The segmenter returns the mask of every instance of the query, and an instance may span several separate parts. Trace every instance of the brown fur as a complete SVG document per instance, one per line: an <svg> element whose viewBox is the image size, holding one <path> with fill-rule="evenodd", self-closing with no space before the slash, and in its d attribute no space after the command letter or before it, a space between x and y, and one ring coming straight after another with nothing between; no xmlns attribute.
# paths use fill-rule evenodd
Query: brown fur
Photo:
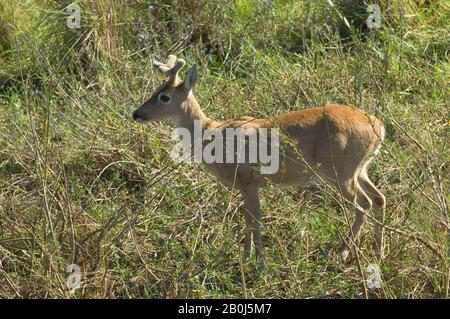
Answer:
<svg viewBox="0 0 450 319"><path fill-rule="evenodd" d="M280 170L272 175L263 175L250 164L218 164L204 164L217 179L226 185L238 189L244 198L244 216L247 222L244 249L244 255L249 256L252 233L257 256L263 264L263 257L260 230L261 215L258 190L270 184L302 186L319 178L336 188L341 195L348 200L353 201L358 209L353 227L349 234L349 241L343 245L340 255L345 261L351 246L355 242L365 218L364 214L373 207L376 212L376 244L378 257L382 255L383 230L382 225L384 217L385 198L369 179L367 173L367 167L382 142L383 128L382 122L360 110L346 106L333 104L298 111L266 119L257 119L246 116L234 120L216 121L209 118L202 111L190 88L186 88L181 80L175 77L156 90L153 96L136 111L134 116L138 116L143 122L168 118L174 119L178 126L193 131L194 120L200 120L205 128L217 128L224 132L226 128L278 128L281 134L280 163ZM162 93L171 96L171 104L162 106L158 102L158 95Z"/></svg>

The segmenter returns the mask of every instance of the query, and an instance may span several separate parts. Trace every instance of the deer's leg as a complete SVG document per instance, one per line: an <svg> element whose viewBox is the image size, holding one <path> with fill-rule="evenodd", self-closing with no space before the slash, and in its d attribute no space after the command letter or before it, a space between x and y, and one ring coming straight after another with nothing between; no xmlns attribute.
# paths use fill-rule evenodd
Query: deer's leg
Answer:
<svg viewBox="0 0 450 319"><path fill-rule="evenodd" d="M349 243L344 242L341 249L339 253L340 258L344 261L346 260L350 252L352 246L356 244L361 228L365 221L365 217L364 212L369 211L372 204L370 199L365 193L358 183L351 181L341 185L341 190L342 194L346 199L355 203L356 209L356 214L354 222L350 231L348 235Z"/></svg>
<svg viewBox="0 0 450 319"><path fill-rule="evenodd" d="M383 254L383 246L384 226L383 228L384 221L386 201L385 197L373 184L369 179L365 170L363 170L358 180L359 183L366 194L372 201L372 206L375 212L375 219L378 221L375 225L375 235L376 253L378 258L382 260Z"/></svg>
<svg viewBox="0 0 450 319"><path fill-rule="evenodd" d="M264 259L262 247L260 226L261 214L259 196L258 191L258 187L253 185L249 185L241 188L241 193L244 199L244 215L246 222L246 228L244 248L244 256L249 255L250 247L251 245L250 234L253 234L253 241L255 245L256 256L258 260L260 266L264 266Z"/></svg>
<svg viewBox="0 0 450 319"><path fill-rule="evenodd" d="M244 260L248 259L250 255L252 239L252 231L250 227L251 221L250 215L247 211L246 205L244 203L244 216L246 224L244 231L244 251L243 256Z"/></svg>

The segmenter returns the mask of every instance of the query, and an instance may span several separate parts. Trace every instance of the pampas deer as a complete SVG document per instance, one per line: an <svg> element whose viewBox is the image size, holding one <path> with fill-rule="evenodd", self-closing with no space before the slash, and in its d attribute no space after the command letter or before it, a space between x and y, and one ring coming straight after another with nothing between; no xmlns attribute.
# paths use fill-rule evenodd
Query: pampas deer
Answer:
<svg viewBox="0 0 450 319"><path fill-rule="evenodd" d="M383 228L385 205L385 197L370 180L367 173L368 165L379 150L384 139L385 131L382 122L360 110L342 105L330 105L302 110L266 119L258 119L247 117L224 121L215 121L205 115L192 92L198 78L198 72L195 65L190 68L184 80L179 79L178 73L185 64L185 60L170 55L166 63L155 62L153 66L166 76L166 80L143 105L133 112L133 119L138 122L160 121L166 119L172 119L177 127L193 131L195 121L200 121L204 128L212 128L224 131L227 128L241 127L258 131L264 128L276 128L288 139L279 155L282 168L273 174L263 175L247 163L213 163L205 164L210 171L224 184L239 190L244 200L243 213L246 223L244 239L244 258L249 256L252 242L254 243L256 255L260 265L264 265L260 226L261 216L259 189L270 184L303 186L312 179L320 178L332 186L346 199L354 203L356 208L356 216L348 236L339 252L339 256L345 261L356 241L367 212L373 209L375 213L375 243L377 257L381 258L383 247Z"/></svg>

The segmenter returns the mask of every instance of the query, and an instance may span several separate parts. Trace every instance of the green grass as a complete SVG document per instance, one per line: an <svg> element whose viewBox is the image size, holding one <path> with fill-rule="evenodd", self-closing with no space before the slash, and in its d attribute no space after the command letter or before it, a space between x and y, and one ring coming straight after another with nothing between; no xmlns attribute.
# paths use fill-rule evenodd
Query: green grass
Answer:
<svg viewBox="0 0 450 319"><path fill-rule="evenodd" d="M194 93L209 117L224 119L246 115L264 117L334 102L360 107L381 118L387 129L386 144L369 171L372 179L387 197L387 254L381 265L383 288L369 290L369 298L448 298L449 263L448 182L449 160L448 134L449 126L449 8L445 1L388 1L372 1L382 5L382 29L372 31L364 29L364 2L334 1L334 8L325 1L179 1L182 6L171 6L172 1L153 1L151 11L146 1L116 1L112 8L104 1L98 1L97 13L82 4L82 28L74 31L65 27L66 17L59 1L5 1L0 7L0 215L0 297L57 298L180 298L237 297L260 298L362 298L367 264L375 263L372 225L366 225L362 235L359 262L354 258L344 265L333 257L343 235L349 230L337 198L322 188L269 188L262 190L263 240L268 267L259 274L253 260L241 266L239 258L244 222L239 213L240 196L215 181L197 164L174 164L170 157L172 124L167 122L140 126L131 121L131 114L162 80L151 68L152 60L175 54L199 65L200 81ZM81 288L71 294L66 285L66 266L78 263L82 272ZM344 16L351 22L351 28L345 25Z"/></svg>

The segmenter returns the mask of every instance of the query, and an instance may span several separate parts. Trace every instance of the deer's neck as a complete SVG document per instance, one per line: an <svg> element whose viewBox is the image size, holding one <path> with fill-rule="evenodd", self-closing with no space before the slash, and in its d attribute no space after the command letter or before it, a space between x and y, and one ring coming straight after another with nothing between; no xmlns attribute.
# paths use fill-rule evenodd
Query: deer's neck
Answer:
<svg viewBox="0 0 450 319"><path fill-rule="evenodd" d="M214 121L205 115L202 110L195 97L194 97L191 92L189 96L182 106L183 111L175 121L177 128L185 128L192 132L193 132L195 123L200 124L204 128L209 127Z"/></svg>

